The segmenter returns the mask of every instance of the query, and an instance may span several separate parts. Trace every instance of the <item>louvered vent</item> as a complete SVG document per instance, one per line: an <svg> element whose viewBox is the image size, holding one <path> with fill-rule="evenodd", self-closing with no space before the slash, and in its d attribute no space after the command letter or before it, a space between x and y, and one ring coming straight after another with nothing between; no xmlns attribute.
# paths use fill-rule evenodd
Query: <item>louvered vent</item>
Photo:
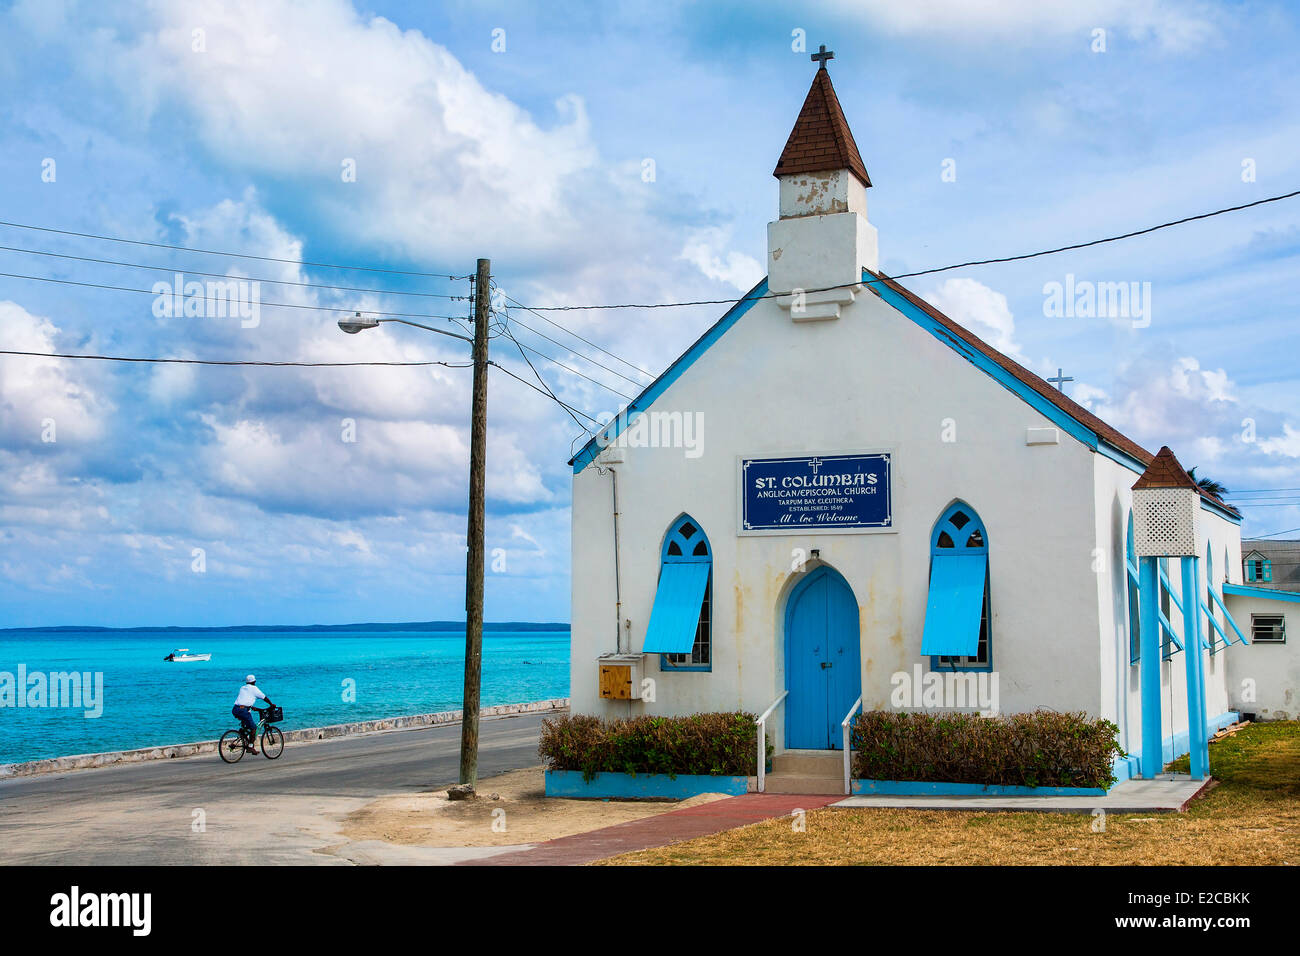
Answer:
<svg viewBox="0 0 1300 956"><path fill-rule="evenodd" d="M1152 487L1133 489L1134 544L1137 557L1197 557L1196 517L1199 510L1199 492L1189 488Z"/></svg>

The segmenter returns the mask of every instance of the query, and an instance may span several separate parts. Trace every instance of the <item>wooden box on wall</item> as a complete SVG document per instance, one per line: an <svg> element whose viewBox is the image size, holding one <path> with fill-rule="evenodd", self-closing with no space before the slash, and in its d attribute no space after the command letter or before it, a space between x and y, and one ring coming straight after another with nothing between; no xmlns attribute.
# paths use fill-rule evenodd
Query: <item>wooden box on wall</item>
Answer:
<svg viewBox="0 0 1300 956"><path fill-rule="evenodd" d="M626 700L640 699L641 669L642 655L622 654L598 657L599 695L601 699Z"/></svg>

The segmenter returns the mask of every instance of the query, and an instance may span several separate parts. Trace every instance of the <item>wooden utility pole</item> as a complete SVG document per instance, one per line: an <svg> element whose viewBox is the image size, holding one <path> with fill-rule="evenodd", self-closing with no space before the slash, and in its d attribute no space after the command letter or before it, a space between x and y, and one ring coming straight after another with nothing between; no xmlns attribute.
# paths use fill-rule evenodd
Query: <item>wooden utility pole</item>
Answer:
<svg viewBox="0 0 1300 956"><path fill-rule="evenodd" d="M490 259L478 259L475 292L473 356L474 367L471 424L470 470L466 579L466 643L459 784L476 787L480 710L480 698L485 561L485 472L487 417L488 331L490 308Z"/></svg>

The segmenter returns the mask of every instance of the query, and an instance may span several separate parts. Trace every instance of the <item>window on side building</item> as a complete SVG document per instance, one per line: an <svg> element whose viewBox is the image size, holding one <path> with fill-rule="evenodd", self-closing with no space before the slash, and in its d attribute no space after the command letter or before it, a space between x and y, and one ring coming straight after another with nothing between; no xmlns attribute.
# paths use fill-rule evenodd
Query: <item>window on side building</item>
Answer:
<svg viewBox="0 0 1300 956"><path fill-rule="evenodd" d="M1257 552L1253 552L1243 561L1243 576L1246 583L1271 582L1271 561Z"/></svg>
<svg viewBox="0 0 1300 956"><path fill-rule="evenodd" d="M1283 615L1277 614L1251 614L1251 638L1253 643L1273 643L1280 644L1285 643L1285 619Z"/></svg>

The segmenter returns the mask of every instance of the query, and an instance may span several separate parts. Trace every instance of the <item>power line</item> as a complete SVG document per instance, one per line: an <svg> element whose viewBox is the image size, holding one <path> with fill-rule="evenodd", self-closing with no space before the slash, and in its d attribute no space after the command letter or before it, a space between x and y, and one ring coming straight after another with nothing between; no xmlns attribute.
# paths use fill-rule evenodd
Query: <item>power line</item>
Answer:
<svg viewBox="0 0 1300 956"><path fill-rule="evenodd" d="M0 272L0 277L7 277L83 287L150 295L155 296L168 294L148 290L40 276ZM259 301L258 305L264 306L337 313L344 311L355 311L341 306L316 306L299 304ZM366 310L366 315L436 319L458 322L460 317L417 313L390 312ZM195 296L183 295L183 298L227 302L227 298L216 296ZM238 279L234 277L224 277L236 281L253 281Z"/></svg>
<svg viewBox="0 0 1300 956"><path fill-rule="evenodd" d="M252 277L240 277L223 274L121 261L0 245L0 250L19 253L146 270L168 274L180 272L205 277L339 291L442 298L454 301L468 301L470 297L434 293L336 286L324 284ZM542 315L537 314L543 319L633 369L651 377L651 373L628 362ZM645 383L634 380L580 353L573 352L579 357L639 388L643 387ZM572 352L571 348L516 319L518 325L548 341ZM264 303L268 305L281 305L277 303ZM43 277L26 277L38 280ZM152 289L149 294L157 294ZM396 315L400 313L380 313Z"/></svg>
<svg viewBox="0 0 1300 956"><path fill-rule="evenodd" d="M581 377L606 390L631 402L632 397L613 388L531 347L514 340L517 346L566 370Z"/></svg>
<svg viewBox="0 0 1300 956"><path fill-rule="evenodd" d="M95 354L51 353L28 351L0 350L0 355L108 361L126 363L167 364L183 364L217 366L329 367L396 366L442 366L450 368L462 368L471 367L473 363L451 363L444 361L371 361L337 362L260 361L248 360L217 360L149 357L133 357Z"/></svg>
<svg viewBox="0 0 1300 956"><path fill-rule="evenodd" d="M579 427L586 432L589 431L576 416L570 408L559 399L546 383L524 351L522 346L509 330L508 325L502 328L502 333L516 345L520 355L532 371L545 393L564 408Z"/></svg>
<svg viewBox="0 0 1300 956"><path fill-rule="evenodd" d="M574 351L564 344L532 328L516 318L510 318L508 321L523 328L556 345L617 377L639 389L644 388L646 383L636 381L597 361Z"/></svg>
<svg viewBox="0 0 1300 956"><path fill-rule="evenodd" d="M964 262L907 273L882 277L896 280L921 276L970 267L1019 261L1066 252L1136 237L1174 226L1300 196L1300 189L1287 193L1166 222L1138 230L1116 235L1024 254ZM732 305L744 302L780 297L786 293L767 293L757 296L748 295L737 298L661 303L637 303L565 306L520 306L531 311L574 311L587 310L672 308L701 305ZM855 282L802 290L809 293L855 288L861 285L873 285L883 279L872 279Z"/></svg>
<svg viewBox="0 0 1300 956"><path fill-rule="evenodd" d="M562 401L547 389L545 391L532 383L515 374L499 363L494 361L489 361L489 364L497 368L510 377L554 401L567 411L574 420L578 421L575 416L580 415L599 427L601 423L597 420ZM585 426L578 422L579 426L588 431Z"/></svg>
<svg viewBox="0 0 1300 956"><path fill-rule="evenodd" d="M160 364L183 364L213 366L305 367L440 366L450 368L471 368L473 363L454 363L443 361L402 361L312 362L233 360L215 360L124 356L93 354L53 353L11 350L0 350L0 355L106 361L125 363ZM493 361L489 363L528 387L553 400L572 415L580 415L599 427L599 421L562 401L552 393L543 390L516 375L498 363Z"/></svg>
<svg viewBox="0 0 1300 956"><path fill-rule="evenodd" d="M1268 534L1255 536L1252 538L1242 540L1257 540L1295 532L1300 532L1300 528L1293 528Z"/></svg>
<svg viewBox="0 0 1300 956"><path fill-rule="evenodd" d="M520 308L530 312L556 328L560 329L573 337L607 355L619 362L653 379L653 373L620 357L542 314L520 303L516 300L507 295L503 297L509 302Z"/></svg>
<svg viewBox="0 0 1300 956"><path fill-rule="evenodd" d="M1289 492L1300 491L1300 486L1293 488L1252 489L1240 489L1226 493L1230 498L1240 494L1253 493L1270 494L1278 492Z"/></svg>
<svg viewBox="0 0 1300 956"><path fill-rule="evenodd" d="M230 276L226 274L134 263L117 260L81 256L9 246L0 245L0 250L19 253L126 267L165 273L176 273L241 281L265 283L340 291L440 298L458 301L468 301L470 297L424 292L361 288L253 277Z"/></svg>
<svg viewBox="0 0 1300 956"><path fill-rule="evenodd" d="M314 267L444 279L451 280L465 280L472 277L413 271L387 269L355 265L344 265L213 250L80 232L0 220L0 226L106 241L202 254L300 265Z"/></svg>

